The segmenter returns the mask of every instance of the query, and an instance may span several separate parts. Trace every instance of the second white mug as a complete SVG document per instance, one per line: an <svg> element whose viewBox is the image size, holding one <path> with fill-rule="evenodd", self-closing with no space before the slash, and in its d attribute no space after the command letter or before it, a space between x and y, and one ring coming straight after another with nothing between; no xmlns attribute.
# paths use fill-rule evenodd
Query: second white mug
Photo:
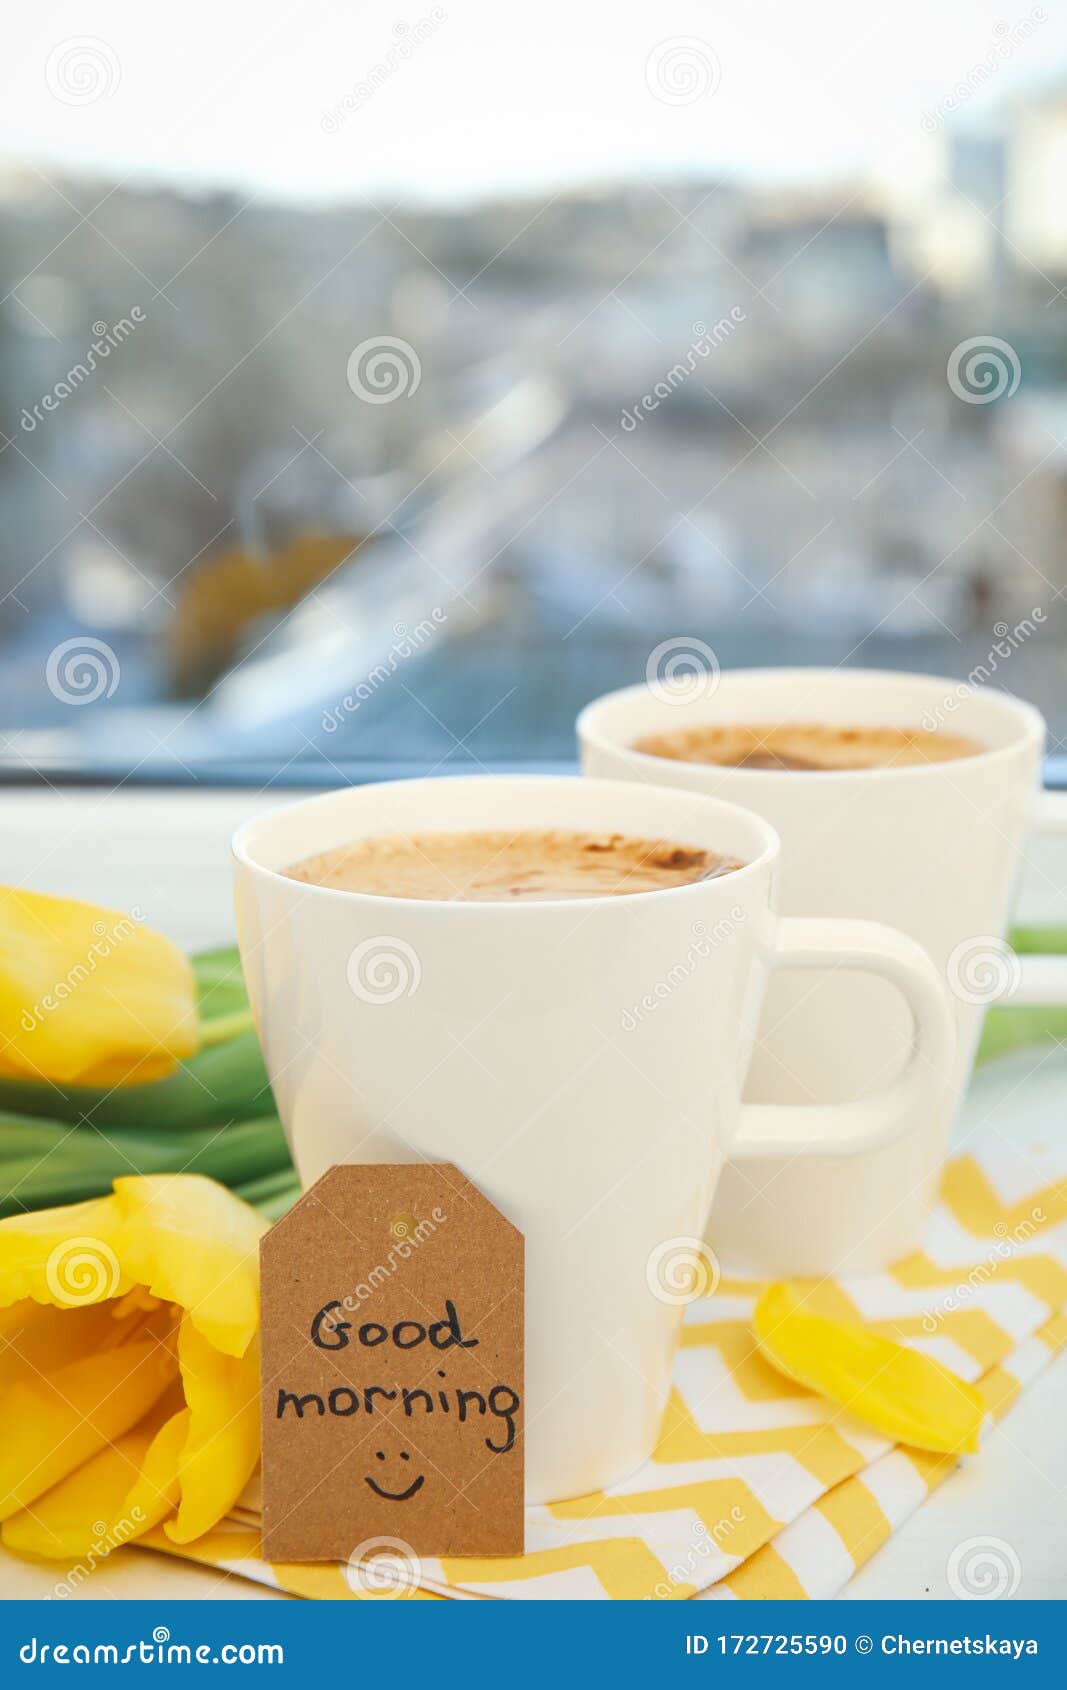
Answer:
<svg viewBox="0 0 1067 1690"><path fill-rule="evenodd" d="M1067 794L1040 794L1044 723L1037 710L1004 693L921 675L856 670L772 669L724 671L715 684L691 693L640 685L600 698L577 721L584 773L685 789L748 805L775 826L783 841L782 909L790 915L870 916L909 933L933 958L956 1015L957 1051L940 1100L914 1111L908 1133L864 1158L811 1153L750 1159L724 1171L708 1236L728 1258L763 1274L822 1274L880 1269L919 1246L955 1115L973 1063L985 1009L992 1001L1067 1003L1067 963L1061 958L1014 958L1003 942L1029 835L1067 829ZM756 1099L830 1104L883 1086L909 1049L910 1027L901 1007L879 982L823 973L773 983L746 1094ZM675 729L727 723L810 723L940 728L977 741L979 754L940 763L801 773L672 760L635 751L634 740Z"/></svg>

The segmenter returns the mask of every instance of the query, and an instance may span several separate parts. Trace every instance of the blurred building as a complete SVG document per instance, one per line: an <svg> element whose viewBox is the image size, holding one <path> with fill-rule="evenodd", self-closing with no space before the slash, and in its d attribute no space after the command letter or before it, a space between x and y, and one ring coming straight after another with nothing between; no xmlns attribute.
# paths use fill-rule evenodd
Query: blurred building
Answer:
<svg viewBox="0 0 1067 1690"><path fill-rule="evenodd" d="M66 627L97 628L120 645L145 699L207 687L337 570L358 572L357 545L388 531L410 558L439 503L472 508L469 577L495 581L493 654L538 638L567 643L576 675L595 672L597 644L680 624L739 654L891 661L907 641L917 663L953 670L996 620L1046 605L1042 640L1063 641L1067 332L1058 278L1067 276L1067 88L1049 88L984 123L943 124L932 140L943 161L938 188L900 204L862 182L791 192L719 180L667 180L454 210L294 209L219 194L202 198L14 172L0 179L0 427L8 444L0 455L0 635L8 644L0 701L6 719L52 719L40 658ZM348 376L354 347L387 336L415 350L420 377L396 403L364 403ZM1019 372L1011 393L991 404L962 399L946 375L961 344L991 334L1008 343ZM128 321L142 315L86 376L74 378L98 332ZM448 595L432 557L423 559L427 592ZM491 658L468 627L465 665ZM532 403L554 411L550 428L523 413Z"/></svg>

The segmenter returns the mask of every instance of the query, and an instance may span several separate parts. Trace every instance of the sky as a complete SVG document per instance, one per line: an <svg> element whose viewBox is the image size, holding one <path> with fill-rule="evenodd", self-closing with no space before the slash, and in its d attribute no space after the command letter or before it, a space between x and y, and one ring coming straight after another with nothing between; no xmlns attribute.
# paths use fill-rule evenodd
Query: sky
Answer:
<svg viewBox="0 0 1067 1690"><path fill-rule="evenodd" d="M782 179L869 175L899 184L919 180L931 169L931 115L943 116L946 99L970 122L1067 64L1067 0L895 0L892 7L862 7L853 0L539 0L531 7L514 0L366 0L186 0L180 8L119 0L12 7L5 17L5 83L0 90L0 157L46 168L307 201L349 200L362 194L450 202L575 184L687 173Z"/></svg>

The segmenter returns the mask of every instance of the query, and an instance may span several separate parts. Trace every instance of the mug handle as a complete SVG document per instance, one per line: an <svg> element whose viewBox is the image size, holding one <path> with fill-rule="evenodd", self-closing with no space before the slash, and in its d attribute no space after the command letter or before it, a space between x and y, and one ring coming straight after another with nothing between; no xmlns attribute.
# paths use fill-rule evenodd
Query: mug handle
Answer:
<svg viewBox="0 0 1067 1690"><path fill-rule="evenodd" d="M1001 1007L1067 1007L1067 956L1053 954L1017 956L1020 971L1017 987L1001 1000ZM1067 836L1067 791L1044 791L1038 797L1032 832L1038 836Z"/></svg>
<svg viewBox="0 0 1067 1690"><path fill-rule="evenodd" d="M814 1154L853 1155L877 1149L903 1135L930 1108L949 1082L956 1045L956 1025L945 982L928 955L917 943L898 930L879 923L841 918L781 917L771 966L777 969L846 969L874 974L897 988L913 1013L914 1031L912 1050L904 1069L885 1090L868 1098L828 1105L743 1104L737 1136L729 1153L734 1160Z"/></svg>

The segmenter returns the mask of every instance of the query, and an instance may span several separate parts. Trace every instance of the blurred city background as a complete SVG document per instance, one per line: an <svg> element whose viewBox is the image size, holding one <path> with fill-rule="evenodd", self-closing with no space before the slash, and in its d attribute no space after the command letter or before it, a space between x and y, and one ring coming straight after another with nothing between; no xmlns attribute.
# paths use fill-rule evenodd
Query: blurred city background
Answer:
<svg viewBox="0 0 1067 1690"><path fill-rule="evenodd" d="M1060 745L1067 729L1067 7L1053 3L1009 13L952 0L930 21L915 4L867 25L837 3L806 8L803 41L787 8L678 5L642 22L597 2L572 30L564 7L510 23L478 0L444 5L256 13L243 3L221 22L194 3L188 40L174 44L125 4L25 21L0 174L0 744L7 774L322 781L366 767L557 762L572 756L574 713L599 691L638 680L664 640L712 649L723 666L788 662L899 667L993 680L1041 705Z"/></svg>

